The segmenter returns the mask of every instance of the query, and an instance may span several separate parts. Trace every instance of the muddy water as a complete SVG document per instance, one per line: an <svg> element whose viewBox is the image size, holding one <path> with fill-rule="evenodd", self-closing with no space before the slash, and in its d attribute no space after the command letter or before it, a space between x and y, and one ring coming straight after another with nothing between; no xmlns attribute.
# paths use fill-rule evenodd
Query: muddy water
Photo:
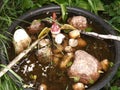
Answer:
<svg viewBox="0 0 120 90"><path fill-rule="evenodd" d="M17 73L24 79L24 83L28 85L33 85L33 87L37 90L37 88L38 88L40 84L45 84L50 88L47 90L66 90L67 87L69 89L67 90L72 90L72 83L75 83L69 79L67 74L67 70L62 71L62 70L53 65L51 61L51 63L44 64L40 64L42 63L38 61L40 60L37 60L35 53L37 52L33 51L31 52L30 52L27 56L20 60L21 61L17 63L13 68L13 70ZM108 45L108 43L102 40L96 39L95 38L82 35L82 38L87 41L87 46L84 48L80 48L86 51L97 58L98 60L102 60L107 58L108 60L112 60L113 58L112 52L110 51L110 48L114 47L112 45ZM14 53L11 53L10 57L11 61L15 56ZM12 47L11 49L13 49Z"/></svg>

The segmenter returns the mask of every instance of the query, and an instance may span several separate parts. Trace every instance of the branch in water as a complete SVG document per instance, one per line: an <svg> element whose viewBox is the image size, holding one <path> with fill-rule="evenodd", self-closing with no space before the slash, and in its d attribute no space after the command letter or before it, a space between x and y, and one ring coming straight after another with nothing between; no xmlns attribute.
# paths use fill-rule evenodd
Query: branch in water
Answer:
<svg viewBox="0 0 120 90"><path fill-rule="evenodd" d="M106 35L100 34L93 32L86 32L82 31L79 33L84 34L90 36L92 36L104 39L108 39L120 41L120 37L119 36L111 35L112 34Z"/></svg>
<svg viewBox="0 0 120 90"><path fill-rule="evenodd" d="M6 67L5 69L4 67L4 69L0 71L0 77L1 77L8 71L13 67L11 66L13 66L19 61L27 54L38 44L40 40L41 40L46 36L41 37L43 38L37 40L33 43L32 44L31 46L22 52L11 61Z"/></svg>

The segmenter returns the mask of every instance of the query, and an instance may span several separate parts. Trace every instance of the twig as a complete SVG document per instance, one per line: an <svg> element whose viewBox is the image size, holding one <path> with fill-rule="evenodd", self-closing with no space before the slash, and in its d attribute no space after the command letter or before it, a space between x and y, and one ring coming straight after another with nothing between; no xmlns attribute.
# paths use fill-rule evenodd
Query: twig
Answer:
<svg viewBox="0 0 120 90"><path fill-rule="evenodd" d="M92 36L104 39L110 39L120 41L120 36L111 35L111 34L106 35L100 34L93 32L88 32L80 31L81 34L86 34L84 35Z"/></svg>
<svg viewBox="0 0 120 90"><path fill-rule="evenodd" d="M42 37L34 42L35 43L31 43L33 44L28 48L22 52L11 61L6 67L5 69L4 67L4 69L0 71L0 77L1 77L8 71L13 67L11 66L13 66L19 61L27 54L38 44L40 40L44 38L46 36L44 36Z"/></svg>

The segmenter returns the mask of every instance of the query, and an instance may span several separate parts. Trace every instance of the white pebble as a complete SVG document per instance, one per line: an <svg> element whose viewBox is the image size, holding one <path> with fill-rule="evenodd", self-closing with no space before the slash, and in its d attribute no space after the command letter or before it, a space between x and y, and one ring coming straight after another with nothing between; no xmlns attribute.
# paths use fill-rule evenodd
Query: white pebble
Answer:
<svg viewBox="0 0 120 90"><path fill-rule="evenodd" d="M28 68L29 73L31 71L33 71L33 68L36 66L33 64L31 64Z"/></svg>
<svg viewBox="0 0 120 90"><path fill-rule="evenodd" d="M65 37L65 35L64 35L60 33L55 36L55 41L57 44L61 44Z"/></svg>
<svg viewBox="0 0 120 90"><path fill-rule="evenodd" d="M17 53L18 54L24 50L26 48L27 48L31 41L31 39L27 33L24 29L20 29L16 30L13 36L13 42L16 54Z"/></svg>
<svg viewBox="0 0 120 90"><path fill-rule="evenodd" d="M78 40L74 39L69 39L69 46L74 47L76 47L78 44Z"/></svg>
<svg viewBox="0 0 120 90"><path fill-rule="evenodd" d="M30 60L29 60L27 61L26 62L26 63L30 63Z"/></svg>
<svg viewBox="0 0 120 90"><path fill-rule="evenodd" d="M46 46L50 43L49 39L42 39L39 43L40 46L42 47Z"/></svg>
<svg viewBox="0 0 120 90"><path fill-rule="evenodd" d="M73 88L73 90L85 90L85 87L83 83L77 82L79 83L77 83L72 86Z"/></svg>
<svg viewBox="0 0 120 90"><path fill-rule="evenodd" d="M73 50L71 46L66 46L65 49L66 52L72 52Z"/></svg>
<svg viewBox="0 0 120 90"><path fill-rule="evenodd" d="M80 30L74 30L70 32L69 31L69 36L72 38L76 38L80 36Z"/></svg>

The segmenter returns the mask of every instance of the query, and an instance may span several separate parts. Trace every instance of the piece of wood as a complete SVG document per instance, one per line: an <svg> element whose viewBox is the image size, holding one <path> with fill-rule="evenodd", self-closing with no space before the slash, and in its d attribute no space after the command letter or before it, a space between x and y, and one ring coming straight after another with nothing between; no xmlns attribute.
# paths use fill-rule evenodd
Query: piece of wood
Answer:
<svg viewBox="0 0 120 90"><path fill-rule="evenodd" d="M40 39L38 39L30 45L27 49L23 51L10 62L6 67L7 68L3 68L0 72L0 77L1 77L8 71L19 61L27 54L38 44L40 40L41 40L46 36L41 37Z"/></svg>
<svg viewBox="0 0 120 90"><path fill-rule="evenodd" d="M111 34L106 35L100 34L94 32L90 32L80 31L80 33L86 35L99 38L104 39L108 39L120 41L120 36L111 35Z"/></svg>

